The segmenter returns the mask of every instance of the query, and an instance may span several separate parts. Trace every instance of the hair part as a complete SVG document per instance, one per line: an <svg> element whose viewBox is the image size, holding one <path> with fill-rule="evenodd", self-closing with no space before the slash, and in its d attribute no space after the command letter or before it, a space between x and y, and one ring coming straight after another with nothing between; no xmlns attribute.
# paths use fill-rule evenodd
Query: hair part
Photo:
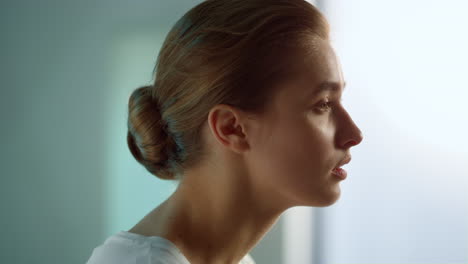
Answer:
<svg viewBox="0 0 468 264"><path fill-rule="evenodd" d="M303 0L206 0L191 9L178 20L167 35L159 53L154 70L155 79L153 85L137 88L131 95L129 101L128 131L127 142L132 155L151 173L162 179L179 179L185 170L200 163L209 153L201 133L211 108L218 104L226 104L252 114L260 114L264 113L279 84L293 78L300 70L303 65L297 59L313 50L313 44L316 39L329 40L329 25L326 19L315 6Z"/></svg>

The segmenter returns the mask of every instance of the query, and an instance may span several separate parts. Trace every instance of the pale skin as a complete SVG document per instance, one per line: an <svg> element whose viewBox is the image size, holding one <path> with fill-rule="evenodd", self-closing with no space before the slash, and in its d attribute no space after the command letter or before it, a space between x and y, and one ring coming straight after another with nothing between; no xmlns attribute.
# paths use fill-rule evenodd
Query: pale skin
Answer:
<svg viewBox="0 0 468 264"><path fill-rule="evenodd" d="M254 247L276 222L284 211L295 206L309 206L322 207L332 205L340 198L340 179L331 173L346 156L350 156L350 148L360 143L363 139L362 133L340 102L344 85L342 70L337 57L328 41L316 41L309 67L305 67L303 77L279 90L269 107L269 111L264 116L253 116L227 105L216 105L209 113L203 134L213 155L201 165L186 172L174 193L128 231L147 236L160 236L172 241L192 264L213 264L238 263ZM339 88L338 92L327 91L311 96L320 84L326 81L335 82Z"/></svg>

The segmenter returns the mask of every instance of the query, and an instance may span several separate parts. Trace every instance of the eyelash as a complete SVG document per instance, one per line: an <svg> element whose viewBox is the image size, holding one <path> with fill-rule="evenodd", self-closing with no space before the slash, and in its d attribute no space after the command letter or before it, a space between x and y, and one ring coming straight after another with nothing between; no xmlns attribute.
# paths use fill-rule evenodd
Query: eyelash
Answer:
<svg viewBox="0 0 468 264"><path fill-rule="evenodd" d="M328 101L325 101L319 104L321 105L318 106L327 105L328 105L328 109L332 108L330 106L332 102ZM318 108L322 109L324 108L320 107Z"/></svg>

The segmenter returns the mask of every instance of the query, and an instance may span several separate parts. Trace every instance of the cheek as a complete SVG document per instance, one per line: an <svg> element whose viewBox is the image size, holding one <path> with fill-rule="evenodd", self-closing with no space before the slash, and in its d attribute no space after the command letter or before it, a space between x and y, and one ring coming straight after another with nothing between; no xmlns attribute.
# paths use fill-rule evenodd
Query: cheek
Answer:
<svg viewBox="0 0 468 264"><path fill-rule="evenodd" d="M267 173L265 175L270 183L273 190L283 199L295 204L302 205L309 205L318 206L332 204L339 196L339 189L331 173L330 168L335 161L334 153L333 142L326 130L311 126L310 124L298 126L296 130L292 124L284 129L278 129L273 141L267 146L265 154L265 161L270 165L264 168Z"/></svg>
<svg viewBox="0 0 468 264"><path fill-rule="evenodd" d="M264 144L261 150L258 154L258 161L257 165L261 167L264 177L273 184L280 186L289 186L289 189L295 189L303 187L310 188L310 185L315 185L322 180L325 169L329 167L328 159L331 150L329 141L323 131L311 127L310 123L303 122L294 122L291 120L275 127L272 131L271 137Z"/></svg>

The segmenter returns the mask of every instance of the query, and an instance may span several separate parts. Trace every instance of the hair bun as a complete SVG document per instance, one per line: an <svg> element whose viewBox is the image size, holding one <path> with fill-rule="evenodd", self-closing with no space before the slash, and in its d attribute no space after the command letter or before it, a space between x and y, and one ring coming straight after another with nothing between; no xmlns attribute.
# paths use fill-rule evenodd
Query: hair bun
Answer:
<svg viewBox="0 0 468 264"><path fill-rule="evenodd" d="M173 145L172 139L168 135L165 128L165 124L162 119L159 107L156 100L153 99L152 92L153 86L145 86L137 88L133 91L129 99L128 107L129 111L128 120L128 124L127 143L130 151L136 160L146 168L149 172L162 179L173 179L174 175L170 170L168 165L169 157L169 145Z"/></svg>

